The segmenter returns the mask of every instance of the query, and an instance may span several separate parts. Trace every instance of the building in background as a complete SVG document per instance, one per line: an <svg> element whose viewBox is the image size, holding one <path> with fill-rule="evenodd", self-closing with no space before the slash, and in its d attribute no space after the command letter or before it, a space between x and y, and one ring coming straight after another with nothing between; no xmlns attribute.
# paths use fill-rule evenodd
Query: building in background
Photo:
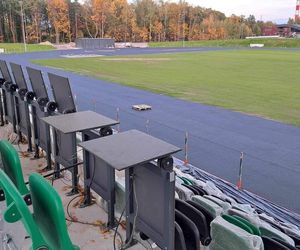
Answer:
<svg viewBox="0 0 300 250"><path fill-rule="evenodd" d="M289 37L300 38L300 25L296 24L280 24L282 25L277 25L278 33L281 37Z"/></svg>
<svg viewBox="0 0 300 250"><path fill-rule="evenodd" d="M271 23L267 25L264 25L262 28L262 36L274 36L278 35L278 29L276 25L272 23Z"/></svg>

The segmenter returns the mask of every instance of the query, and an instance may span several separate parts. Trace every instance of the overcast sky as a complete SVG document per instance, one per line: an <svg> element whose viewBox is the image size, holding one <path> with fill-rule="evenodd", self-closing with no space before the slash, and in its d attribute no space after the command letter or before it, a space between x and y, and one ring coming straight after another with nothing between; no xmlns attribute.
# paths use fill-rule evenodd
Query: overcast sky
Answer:
<svg viewBox="0 0 300 250"><path fill-rule="evenodd" d="M233 13L239 15L244 15L248 16L250 14L254 14L259 21L262 17L263 20L280 21L286 19L287 21L289 17L294 17L295 11L296 0L185 0L192 4L214 9L224 12L228 16Z"/></svg>

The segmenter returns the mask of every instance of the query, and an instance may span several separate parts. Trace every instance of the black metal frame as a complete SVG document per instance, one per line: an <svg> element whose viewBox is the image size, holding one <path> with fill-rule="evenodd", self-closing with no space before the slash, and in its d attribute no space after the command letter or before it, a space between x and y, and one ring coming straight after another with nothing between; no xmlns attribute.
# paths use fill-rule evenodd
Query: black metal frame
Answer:
<svg viewBox="0 0 300 250"><path fill-rule="evenodd" d="M84 151L83 155L84 163L84 185L85 195L84 200L80 207L82 208L91 205L92 201L91 200L91 195L90 190L91 188L104 199L107 203L108 217L107 222L107 226L109 229L116 227L114 205L115 207L115 170L106 164L98 158L92 154L85 150ZM98 165L101 165L101 168L97 168ZM101 180L98 178L96 176L101 177ZM97 178L97 181L94 181L95 178Z"/></svg>
<svg viewBox="0 0 300 250"><path fill-rule="evenodd" d="M153 163L148 163L129 168L125 170L126 194L126 200L128 201L126 204L126 241L128 243L133 232L133 226L135 215L136 217L136 230L141 232L145 235L153 240L161 249L172 250L174 249L175 239L174 240L175 230L175 173L172 171L168 171L159 167ZM161 179L162 186L163 190L158 190L156 185L146 186L150 193L151 192L156 195L157 199L162 200L164 204L158 204L162 209L155 209L157 206L157 200L153 200L153 195L148 196L144 193L139 193L145 183L139 182L138 184L137 179L148 179L149 183L157 179ZM148 207L149 213L146 212L142 213L137 210L138 204L142 204L143 202ZM161 220L156 221L152 219L156 214L161 212ZM135 197L137 197L137 201L135 201ZM135 243L132 241L131 245Z"/></svg>
<svg viewBox="0 0 300 250"><path fill-rule="evenodd" d="M105 200L107 201L108 213L108 221L107 225L110 229L116 226L114 218L115 192L115 170L107 165L100 170L102 176L101 180L102 180L106 183L97 183L97 181L94 181L96 172L97 171L96 166L106 164L102 162L100 164L96 162L101 160L92 154L85 150L84 149L83 156L83 160L84 164L83 168L84 172L84 199L80 207L83 208L92 204L91 195L91 188ZM83 131L82 134L82 141L86 141L96 139L102 137L95 131ZM91 159L94 162L91 165Z"/></svg>
<svg viewBox="0 0 300 250"><path fill-rule="evenodd" d="M51 150L50 129L48 125L40 119L49 115L49 113L46 106L49 101L48 94L46 89L44 80L41 71L28 67L27 66L27 71L32 88L33 92L32 93L35 99L31 101L32 112L33 124L33 134L35 147L35 151L34 158L39 158L39 148L45 151L47 156L47 164L46 169L49 170L51 169Z"/></svg>
<svg viewBox="0 0 300 250"><path fill-rule="evenodd" d="M1 80L2 83L1 88L3 105L2 109L3 113L1 114L5 123L11 123L13 126L13 130L16 134L17 131L16 126L16 121L15 108L14 99L13 95L17 88L17 86L16 85L12 83L12 79L6 63L4 60L0 60L0 69L3 78Z"/></svg>
<svg viewBox="0 0 300 250"><path fill-rule="evenodd" d="M23 134L27 137L28 143L28 152L32 152L32 143L31 138L32 138L30 118L29 109L29 104L31 100L30 99L28 93L29 92L27 86L21 65L16 64L14 63L10 63L12 74L14 78L15 83L18 88L16 92L14 92L14 101L15 107L16 123L17 133L19 137L19 141L21 141L23 136Z"/></svg>
<svg viewBox="0 0 300 250"><path fill-rule="evenodd" d="M106 138L93 140L79 144L84 150L84 169L89 171L85 176L86 184L91 186L102 198L108 202L108 226L111 228L115 226L114 210L115 198L115 169L119 170L125 170L126 214L126 241L128 246L136 244L131 239L135 229L150 238L162 249L174 250L175 224L175 173L173 170L173 159L171 155L181 150L179 148L136 130L132 130ZM98 162L91 163L95 158ZM95 172L96 166L99 173Z"/></svg>
<svg viewBox="0 0 300 250"><path fill-rule="evenodd" d="M60 171L60 165L67 167L77 164L77 155L76 134L65 134L57 130L53 130L54 150L53 152L55 165L54 167L55 171ZM48 75L55 103L57 108L57 112L52 114L55 115L71 113L76 112L76 109L70 85L68 79L54 74L48 73ZM70 171L72 174L72 190L66 195L73 195L78 193L78 166L70 169ZM56 179L60 177L59 175L55 175ZM64 147L63 144L68 145L67 147ZM60 138L60 140L57 139Z"/></svg>

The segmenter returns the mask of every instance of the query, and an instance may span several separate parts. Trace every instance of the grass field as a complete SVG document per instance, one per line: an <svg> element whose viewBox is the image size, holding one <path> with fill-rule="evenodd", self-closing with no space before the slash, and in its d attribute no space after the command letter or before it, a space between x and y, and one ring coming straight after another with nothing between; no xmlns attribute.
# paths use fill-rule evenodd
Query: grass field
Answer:
<svg viewBox="0 0 300 250"><path fill-rule="evenodd" d="M4 49L5 51L5 53L23 53L25 52L23 43L0 43L0 49ZM48 45L30 44L27 44L27 52L42 51L47 51L56 49L52 46Z"/></svg>
<svg viewBox="0 0 300 250"><path fill-rule="evenodd" d="M35 63L52 67L59 68L102 79L187 100L222 107L233 110L264 117L300 126L300 51L273 51L251 50L240 50L238 51L200 52L171 54L112 57L69 59L55 59L34 61Z"/></svg>
<svg viewBox="0 0 300 250"><path fill-rule="evenodd" d="M263 44L268 48L300 48L300 39L235 39L231 40L213 40L191 41L187 41L183 43L182 41L176 42L163 42L149 43L150 48L151 47L183 47L181 46L190 47L249 47L251 43L252 44Z"/></svg>

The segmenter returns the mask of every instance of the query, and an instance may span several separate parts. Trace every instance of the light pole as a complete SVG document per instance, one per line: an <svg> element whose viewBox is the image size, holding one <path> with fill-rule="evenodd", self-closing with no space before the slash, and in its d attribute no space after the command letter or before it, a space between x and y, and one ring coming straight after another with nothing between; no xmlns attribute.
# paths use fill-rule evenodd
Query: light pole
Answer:
<svg viewBox="0 0 300 250"><path fill-rule="evenodd" d="M24 17L23 8L23 1L19 1L19 2L21 9L21 19L22 33L23 37L24 49L26 53L27 51L26 37L25 32Z"/></svg>

